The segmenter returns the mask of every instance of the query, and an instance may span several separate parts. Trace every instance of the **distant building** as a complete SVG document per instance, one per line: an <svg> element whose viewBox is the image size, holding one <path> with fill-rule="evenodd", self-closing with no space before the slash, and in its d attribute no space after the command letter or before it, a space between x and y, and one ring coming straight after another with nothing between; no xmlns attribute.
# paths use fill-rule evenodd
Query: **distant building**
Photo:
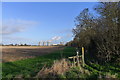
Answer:
<svg viewBox="0 0 120 80"><path fill-rule="evenodd" d="M53 46L57 46L59 44L52 44Z"/></svg>
<svg viewBox="0 0 120 80"><path fill-rule="evenodd" d="M46 46L46 42L44 40L43 45L44 46Z"/></svg>
<svg viewBox="0 0 120 80"><path fill-rule="evenodd" d="M38 46L41 46L41 42L40 43L39 41Z"/></svg>
<svg viewBox="0 0 120 80"><path fill-rule="evenodd" d="M50 42L47 42L47 46L50 46Z"/></svg>
<svg viewBox="0 0 120 80"><path fill-rule="evenodd" d="M60 42L60 45L64 45L64 42Z"/></svg>

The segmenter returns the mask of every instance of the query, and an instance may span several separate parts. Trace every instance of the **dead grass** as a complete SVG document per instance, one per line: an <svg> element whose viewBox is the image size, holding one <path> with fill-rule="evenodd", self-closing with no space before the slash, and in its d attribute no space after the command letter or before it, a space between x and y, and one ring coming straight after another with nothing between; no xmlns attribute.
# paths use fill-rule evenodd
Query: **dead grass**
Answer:
<svg viewBox="0 0 120 80"><path fill-rule="evenodd" d="M4 46L0 49L2 49L2 62L10 62L14 61L19 60L30 58L32 58L43 55L48 54L55 51L64 49L64 47L55 46L57 47L53 46Z"/></svg>
<svg viewBox="0 0 120 80"><path fill-rule="evenodd" d="M46 68L45 66L39 71L36 77L37 78L46 78L53 79L53 80L60 77L62 74L62 78L65 78L66 76L66 72L68 75L69 71L72 76L76 74L78 76L79 74L79 78L85 78L86 76L90 76L91 74L92 73L88 70L82 67L82 63L80 66L72 66L72 64L69 60L63 59L55 61L54 60L54 64L49 68Z"/></svg>
<svg viewBox="0 0 120 80"><path fill-rule="evenodd" d="M69 62L65 59L60 59L62 60L57 61L59 60L55 61L54 62L54 63L51 68L47 68L44 66L38 73L36 77L39 78L46 78L46 76L50 76L51 75L55 77L57 75L63 75L67 70L68 72L71 66Z"/></svg>

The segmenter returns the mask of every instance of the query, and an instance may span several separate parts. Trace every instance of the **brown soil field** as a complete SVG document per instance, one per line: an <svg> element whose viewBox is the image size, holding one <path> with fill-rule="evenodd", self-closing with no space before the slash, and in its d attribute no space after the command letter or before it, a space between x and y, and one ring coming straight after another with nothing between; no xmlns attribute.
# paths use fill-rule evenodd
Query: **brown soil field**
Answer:
<svg viewBox="0 0 120 80"><path fill-rule="evenodd" d="M61 50L65 47L62 47L58 46L60 47L56 46L4 46L0 47L0 48L2 51L2 62L9 62L23 59L32 58L34 57L43 55L48 54L54 51L59 50Z"/></svg>

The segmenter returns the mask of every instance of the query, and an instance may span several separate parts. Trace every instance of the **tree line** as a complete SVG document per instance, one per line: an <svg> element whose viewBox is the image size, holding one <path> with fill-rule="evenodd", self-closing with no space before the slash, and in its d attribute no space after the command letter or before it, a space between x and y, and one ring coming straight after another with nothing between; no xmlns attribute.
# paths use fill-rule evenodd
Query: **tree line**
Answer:
<svg viewBox="0 0 120 80"><path fill-rule="evenodd" d="M29 45L25 43L26 44L0 44L0 46L32 46L30 45Z"/></svg>
<svg viewBox="0 0 120 80"><path fill-rule="evenodd" d="M100 2L99 4L95 6L94 10L97 12L97 16L94 14L90 13L89 9L87 8L86 8L81 12L80 13L75 19L75 26L77 26L73 29L74 39L66 44L67 46L71 46L78 47L78 48L85 47L86 53L87 56L91 58L90 59L96 62L102 63L113 62L120 62L120 2Z"/></svg>

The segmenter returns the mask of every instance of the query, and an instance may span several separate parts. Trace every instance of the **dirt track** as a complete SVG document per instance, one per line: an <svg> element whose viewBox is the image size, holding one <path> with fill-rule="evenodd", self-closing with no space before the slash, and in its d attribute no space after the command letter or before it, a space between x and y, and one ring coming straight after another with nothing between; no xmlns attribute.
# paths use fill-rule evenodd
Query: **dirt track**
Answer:
<svg viewBox="0 0 120 80"><path fill-rule="evenodd" d="M9 62L23 59L37 57L35 56L39 56L50 53L54 51L63 49L63 47L48 46L44 47L36 46L3 46L2 49L2 62Z"/></svg>

